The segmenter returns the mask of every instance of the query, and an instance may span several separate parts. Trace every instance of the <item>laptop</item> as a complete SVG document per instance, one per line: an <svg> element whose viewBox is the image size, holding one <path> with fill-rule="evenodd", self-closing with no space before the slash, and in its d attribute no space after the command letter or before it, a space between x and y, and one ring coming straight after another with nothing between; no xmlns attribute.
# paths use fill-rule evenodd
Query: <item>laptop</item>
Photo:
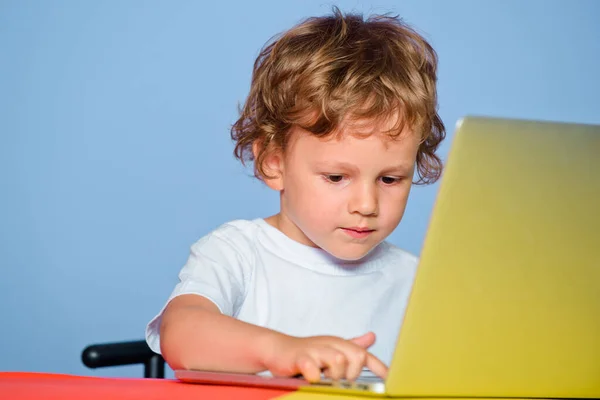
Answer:
<svg viewBox="0 0 600 400"><path fill-rule="evenodd" d="M195 371L175 371L176 378L188 382L273 387L323 392L329 391L387 397L506 397L549 398L600 398L600 126L476 117L467 117L459 121L428 228L414 284L387 378L383 381L327 381L311 384L301 379Z"/></svg>

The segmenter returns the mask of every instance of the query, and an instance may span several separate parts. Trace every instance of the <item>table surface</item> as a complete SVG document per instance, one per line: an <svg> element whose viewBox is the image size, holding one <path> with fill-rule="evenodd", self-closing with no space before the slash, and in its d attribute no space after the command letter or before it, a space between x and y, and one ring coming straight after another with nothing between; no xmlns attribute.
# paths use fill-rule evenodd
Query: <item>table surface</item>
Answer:
<svg viewBox="0 0 600 400"><path fill-rule="evenodd" d="M287 390L232 386L190 384L171 379L104 378L59 374L23 372L0 372L0 398L15 400L35 399L52 400L97 400L101 399L120 400L141 399L145 400L166 399L184 400L191 399L236 399L259 400L274 399L297 400L339 400L356 399L356 397L291 391Z"/></svg>
<svg viewBox="0 0 600 400"><path fill-rule="evenodd" d="M365 399L369 397L315 393L274 389L234 386L190 384L171 379L102 378L48 373L16 372L0 372L0 399L23 400L27 399L56 400L97 400L101 399L120 400L141 399L146 400L171 399L180 400L195 399L235 399L260 400L273 399L296 400L336 400Z"/></svg>

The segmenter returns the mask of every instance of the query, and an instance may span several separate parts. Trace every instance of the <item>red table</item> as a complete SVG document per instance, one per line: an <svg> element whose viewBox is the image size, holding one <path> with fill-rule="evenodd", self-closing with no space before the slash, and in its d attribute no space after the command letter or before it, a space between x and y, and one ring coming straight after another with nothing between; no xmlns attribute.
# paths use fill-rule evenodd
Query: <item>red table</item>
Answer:
<svg viewBox="0 0 600 400"><path fill-rule="evenodd" d="M148 400L189 400L225 399L262 400L270 399L291 400L348 400L367 399L367 397L269 389L234 386L203 385L182 383L176 380L163 379L103 378L57 374L14 372L0 372L0 400L131 400L135 399ZM422 398L413 400L434 400ZM455 398L451 400L462 400Z"/></svg>
<svg viewBox="0 0 600 400"><path fill-rule="evenodd" d="M0 399L13 400L35 399L54 400L120 400L139 399L148 400L163 399L183 400L192 399L196 400L205 399L237 399L262 400L278 398L294 392L281 390L227 386L199 385L182 383L175 380L161 379L104 378L42 373L0 372Z"/></svg>

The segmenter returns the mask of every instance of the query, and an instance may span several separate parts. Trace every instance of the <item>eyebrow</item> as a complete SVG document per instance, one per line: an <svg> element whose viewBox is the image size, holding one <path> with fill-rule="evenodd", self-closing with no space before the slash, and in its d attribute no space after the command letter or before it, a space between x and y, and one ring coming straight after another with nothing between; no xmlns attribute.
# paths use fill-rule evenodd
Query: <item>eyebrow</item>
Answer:
<svg viewBox="0 0 600 400"><path fill-rule="evenodd" d="M350 163L343 162L329 161L322 161L324 162L320 162L315 165L319 168L324 169L342 169L355 171L357 170L356 166Z"/></svg>
<svg viewBox="0 0 600 400"><path fill-rule="evenodd" d="M327 161L317 163L317 167L321 169L332 169L334 170L339 169L351 171L356 172L358 168L353 164L345 162ZM412 169L412 165L404 164L400 164L392 166L386 168L381 172L382 174L391 173L396 173L409 174Z"/></svg>
<svg viewBox="0 0 600 400"><path fill-rule="evenodd" d="M410 174L413 168L413 165L407 164L398 164L398 165L387 168L382 171L382 173L395 173Z"/></svg>

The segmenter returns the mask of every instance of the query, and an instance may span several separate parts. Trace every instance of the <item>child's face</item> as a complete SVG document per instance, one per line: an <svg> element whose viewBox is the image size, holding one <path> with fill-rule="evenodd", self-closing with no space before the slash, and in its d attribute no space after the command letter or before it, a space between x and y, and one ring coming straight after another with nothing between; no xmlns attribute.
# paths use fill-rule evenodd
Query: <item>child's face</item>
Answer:
<svg viewBox="0 0 600 400"><path fill-rule="evenodd" d="M276 226L289 237L303 244L320 247L340 259L353 260L360 259L388 236L398 225L403 215L412 183L414 169L420 138L406 129L397 139L392 139L384 132L385 125L375 127L364 125L344 128L338 138L320 139L299 128L293 128L292 137L284 156L280 161L281 179L277 189L281 191L281 211L274 221ZM352 132L372 133L366 137L357 135Z"/></svg>

